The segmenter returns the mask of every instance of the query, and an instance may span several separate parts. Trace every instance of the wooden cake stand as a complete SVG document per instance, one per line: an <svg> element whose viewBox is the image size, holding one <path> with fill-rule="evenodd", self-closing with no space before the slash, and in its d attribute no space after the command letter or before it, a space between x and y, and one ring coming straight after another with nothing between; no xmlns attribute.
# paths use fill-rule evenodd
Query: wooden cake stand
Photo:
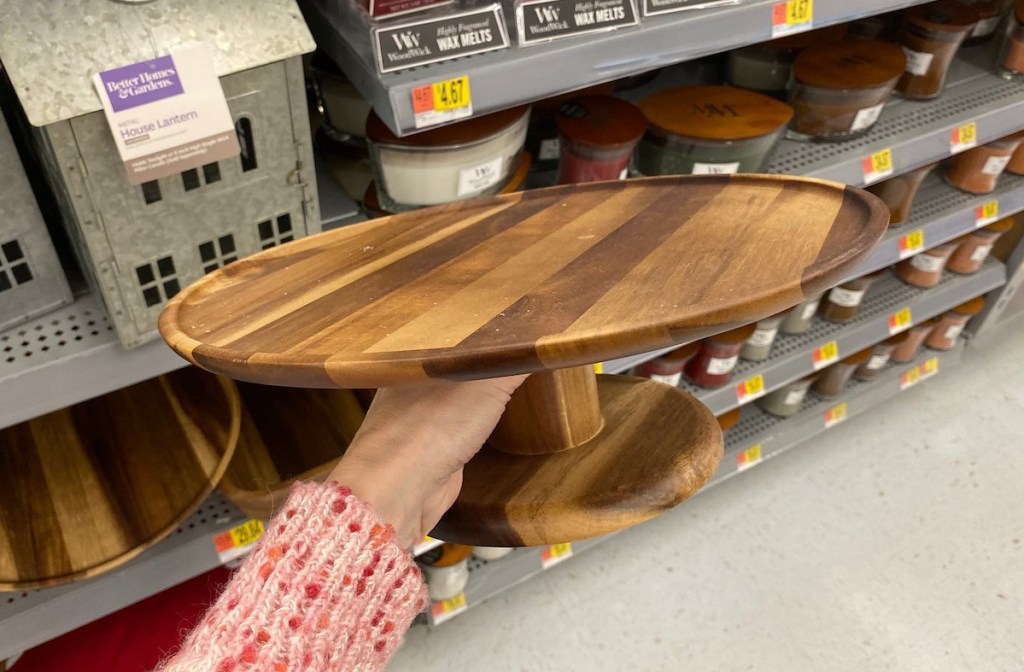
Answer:
<svg viewBox="0 0 1024 672"><path fill-rule="evenodd" d="M722 455L722 436L712 413L682 390L643 379L594 375L593 363L680 344L775 314L827 289L852 270L885 231L889 213L880 200L861 190L828 181L787 177L742 175L669 177L564 186L455 203L379 219L314 236L243 259L200 280L171 300L160 319L161 333L179 354L203 368L247 381L295 387L378 387L413 383L430 378L465 380L535 372L515 395L486 449L467 465L462 495L434 533L445 541L484 546L519 546L563 542L609 532L646 520L686 499L710 479Z"/></svg>

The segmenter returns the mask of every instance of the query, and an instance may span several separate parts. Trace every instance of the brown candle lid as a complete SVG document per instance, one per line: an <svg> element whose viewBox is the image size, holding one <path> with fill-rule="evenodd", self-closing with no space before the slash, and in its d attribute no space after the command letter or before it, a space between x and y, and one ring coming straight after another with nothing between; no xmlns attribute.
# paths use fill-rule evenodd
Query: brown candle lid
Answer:
<svg viewBox="0 0 1024 672"><path fill-rule="evenodd" d="M983 296L979 296L953 308L952 311L961 315L975 315L981 312L985 305L985 300Z"/></svg>
<svg viewBox="0 0 1024 672"><path fill-rule="evenodd" d="M1003 232L1007 231L1013 227L1015 223L1015 216L1009 216L984 227L984 230L995 232Z"/></svg>
<svg viewBox="0 0 1024 672"><path fill-rule="evenodd" d="M700 347L700 341L695 341L676 349L657 358L658 361L679 363L688 361L696 354Z"/></svg>
<svg viewBox="0 0 1024 672"><path fill-rule="evenodd" d="M976 10L970 7L960 4L954 0L937 0L939 1L913 7L907 10L904 15L905 19L916 27L928 30L946 32L962 32L976 24L980 17Z"/></svg>
<svg viewBox="0 0 1024 672"><path fill-rule="evenodd" d="M366 121L366 137L372 141L380 143L413 147L439 147L456 146L483 140L493 136L512 125L529 112L529 106L520 106L463 121L420 133L400 138L389 129L375 112L371 112Z"/></svg>
<svg viewBox="0 0 1024 672"><path fill-rule="evenodd" d="M639 105L649 125L661 131L674 135L700 139L733 140L753 138L774 132L787 125L794 114L791 107L770 97L735 87L703 85L670 88L657 92L642 101Z"/></svg>
<svg viewBox="0 0 1024 672"><path fill-rule="evenodd" d="M810 46L799 54L794 63L793 72L797 81L807 85L831 89L857 89L880 86L895 81L906 69L906 57L901 47L893 43L870 39L846 39L838 41Z"/></svg>
<svg viewBox="0 0 1024 672"><path fill-rule="evenodd" d="M571 141L594 147L611 149L631 146L639 140L646 128L646 120L642 111L629 102L612 96L600 95L589 95L572 99L561 106L555 116L555 123L559 132Z"/></svg>
<svg viewBox="0 0 1024 672"><path fill-rule="evenodd" d="M864 363L873 355L873 346L857 352L841 360L841 363L849 365L858 365Z"/></svg>
<svg viewBox="0 0 1024 672"><path fill-rule="evenodd" d="M756 323L754 323L708 337L708 340L720 344L734 344L745 343L756 330Z"/></svg>
<svg viewBox="0 0 1024 672"><path fill-rule="evenodd" d="M729 430L737 424L741 415L741 408L737 408L717 416L716 419L720 427L723 432Z"/></svg>
<svg viewBox="0 0 1024 672"><path fill-rule="evenodd" d="M848 24L837 24L776 39L762 44L773 48L784 49L803 49L818 43L842 39L847 34Z"/></svg>

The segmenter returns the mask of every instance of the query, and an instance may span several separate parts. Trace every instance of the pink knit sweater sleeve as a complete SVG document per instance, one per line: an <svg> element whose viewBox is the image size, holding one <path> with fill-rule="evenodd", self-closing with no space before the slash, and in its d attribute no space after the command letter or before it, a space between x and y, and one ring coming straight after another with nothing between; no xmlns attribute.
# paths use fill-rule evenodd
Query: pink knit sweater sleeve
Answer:
<svg viewBox="0 0 1024 672"><path fill-rule="evenodd" d="M383 670L415 616L425 605L424 583L408 551L398 544L391 526L384 524L370 507L339 485L298 483L294 487L282 512L268 524L266 533L176 655L159 668L159 672L338 672Z"/></svg>

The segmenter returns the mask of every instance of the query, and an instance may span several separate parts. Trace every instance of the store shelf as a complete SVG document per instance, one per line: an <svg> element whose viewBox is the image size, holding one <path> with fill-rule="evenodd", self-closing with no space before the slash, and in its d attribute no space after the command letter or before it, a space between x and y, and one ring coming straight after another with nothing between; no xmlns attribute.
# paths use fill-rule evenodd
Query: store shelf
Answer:
<svg viewBox="0 0 1024 672"><path fill-rule="evenodd" d="M303 0L300 4L319 47L334 59L384 121L400 136L416 131L412 105L412 90L423 85L465 75L469 76L474 114L479 115L734 48L770 39L774 0L750 0L742 4L644 18L637 27L565 39L539 45L477 55L382 76L377 73L365 19L355 3L341 3L330 0ZM819 0L814 3L814 26L820 27L913 5L921 2L868 0L852 3L839 0Z"/></svg>
<svg viewBox="0 0 1024 672"><path fill-rule="evenodd" d="M94 579L82 581L55 588L21 592L0 592L0 660L7 658L214 568L221 564L213 539L218 534L249 519L215 491L194 514L168 538L121 567Z"/></svg>
<svg viewBox="0 0 1024 672"><path fill-rule="evenodd" d="M880 151L891 149L894 175L946 158L951 154L951 131L973 120L977 126L977 143L981 145L1024 128L1024 89L1019 82L1007 81L992 73L993 58L989 44L963 50L951 66L947 80L947 90L933 101L909 101L895 97L888 103L876 125L864 136L843 142L829 143L782 142L774 154L768 172L794 174L831 179L858 186L864 184L863 160Z"/></svg>

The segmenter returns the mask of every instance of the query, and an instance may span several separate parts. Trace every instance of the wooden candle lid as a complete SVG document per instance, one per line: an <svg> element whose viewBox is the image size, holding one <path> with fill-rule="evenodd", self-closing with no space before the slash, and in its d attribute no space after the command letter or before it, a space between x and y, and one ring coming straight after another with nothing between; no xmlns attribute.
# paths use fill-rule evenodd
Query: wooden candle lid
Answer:
<svg viewBox="0 0 1024 672"><path fill-rule="evenodd" d="M175 530L210 493L231 459L239 433L239 400L233 383L190 367L55 412L0 431L0 590L17 590L50 586L98 575L128 561Z"/></svg>
<svg viewBox="0 0 1024 672"><path fill-rule="evenodd" d="M795 59L793 70L796 81L806 85L832 89L858 89L874 87L892 83L900 77L906 68L906 57L901 47L895 44L879 40L850 39L807 47Z"/></svg>
<svg viewBox="0 0 1024 672"><path fill-rule="evenodd" d="M775 132L787 125L794 114L791 107L771 97L735 87L703 85L670 88L655 93L641 101L639 105L651 127L668 134L688 138L718 140L738 140L758 137Z"/></svg>
<svg viewBox="0 0 1024 672"><path fill-rule="evenodd" d="M978 296L953 308L953 312L963 315L975 315L981 312L985 306L985 300L984 296Z"/></svg>
<svg viewBox="0 0 1024 672"><path fill-rule="evenodd" d="M555 115L555 124L560 133L573 142L596 148L612 149L632 147L642 136L646 128L646 120L642 111L627 101L611 96L592 95L575 98L563 104Z"/></svg>
<svg viewBox="0 0 1024 672"><path fill-rule="evenodd" d="M980 17L976 10L953 0L940 0L934 2L909 8L904 13L905 20L916 28L945 33L959 33L964 32L978 22Z"/></svg>
<svg viewBox="0 0 1024 672"><path fill-rule="evenodd" d="M521 106L458 122L430 130L403 137L399 137L392 132L375 112L371 112L366 121L366 137L371 141L382 144L421 148L441 147L454 147L477 142L490 138L519 121L523 116L529 114L529 106Z"/></svg>
<svg viewBox="0 0 1024 672"><path fill-rule="evenodd" d="M305 387L380 387L430 378L473 379L576 366L651 351L694 340L739 323L750 323L823 292L856 266L887 228L888 212L881 200L859 189L829 181L785 176L676 176L563 186L458 202L342 227L259 253L211 273L173 297L160 317L160 331L178 353L203 367L244 380Z"/></svg>

